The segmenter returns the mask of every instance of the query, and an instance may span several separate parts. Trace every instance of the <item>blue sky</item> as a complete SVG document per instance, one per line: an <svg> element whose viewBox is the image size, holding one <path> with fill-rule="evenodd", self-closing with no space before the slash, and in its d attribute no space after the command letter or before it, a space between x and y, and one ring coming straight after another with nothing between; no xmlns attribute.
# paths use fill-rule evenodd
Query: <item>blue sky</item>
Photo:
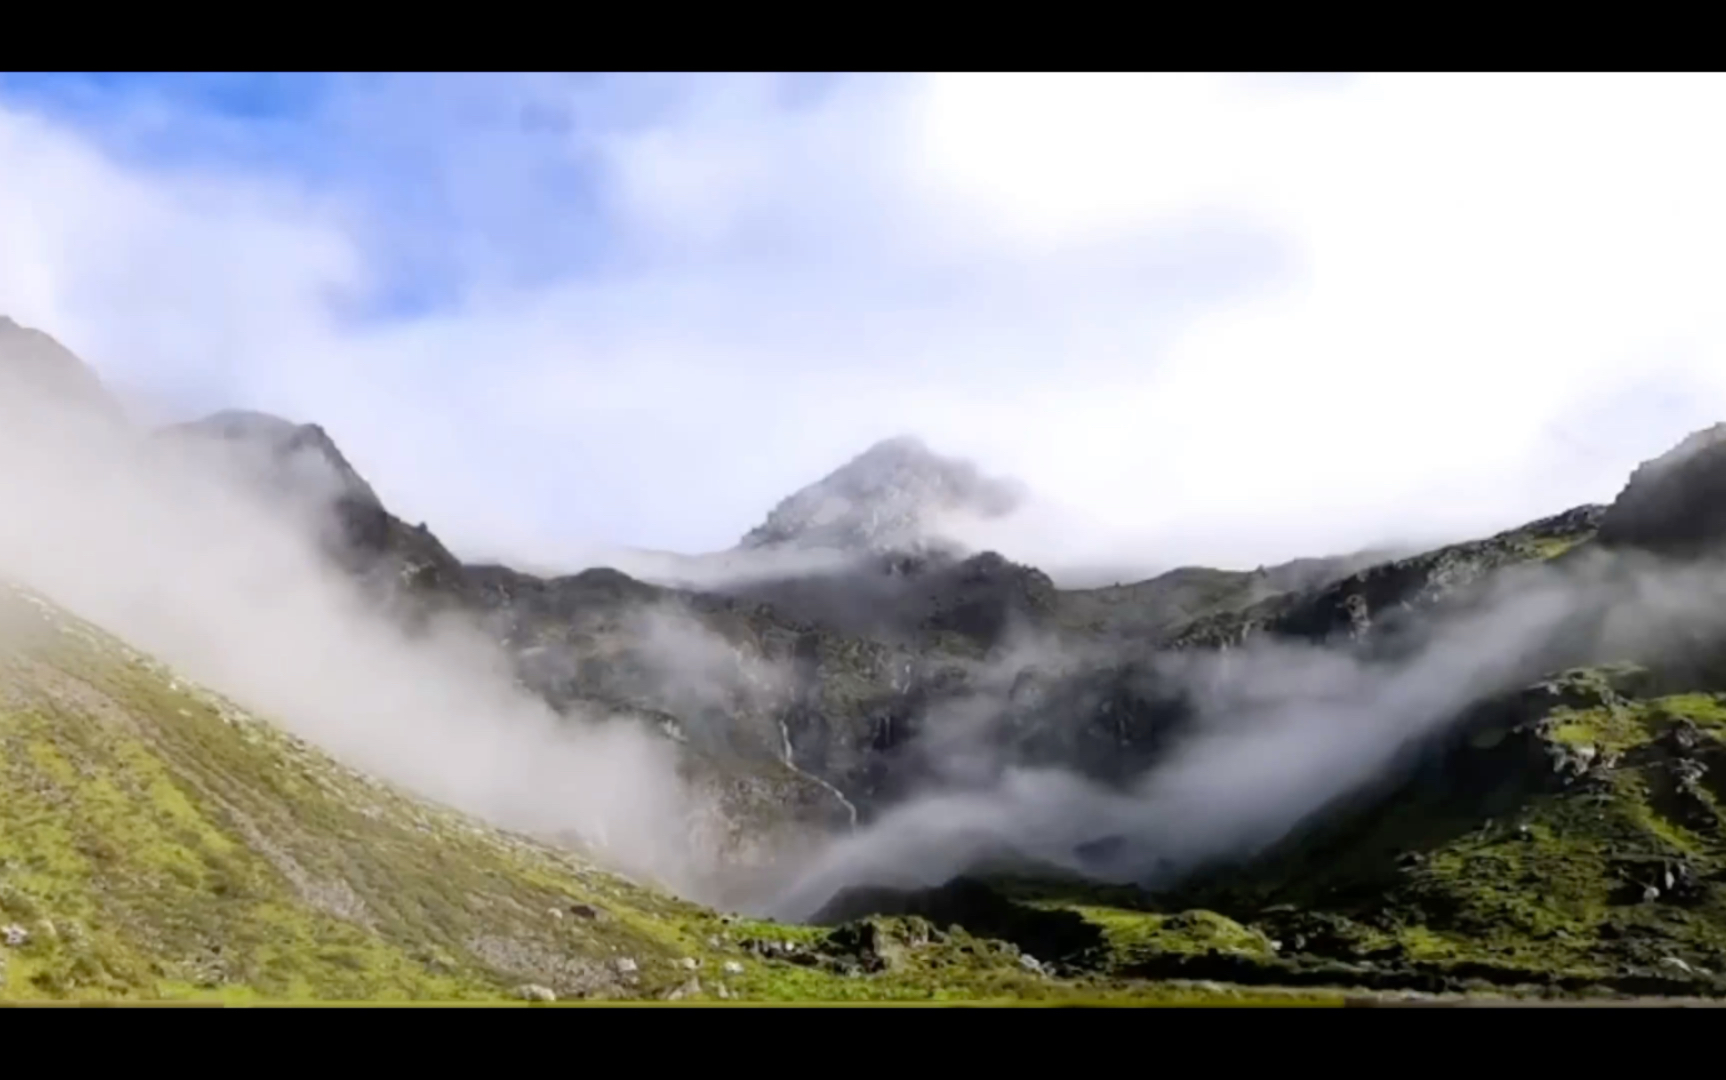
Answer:
<svg viewBox="0 0 1726 1080"><path fill-rule="evenodd" d="M120 158L143 168L209 168L257 173L357 202L363 222L357 237L383 276L374 293L354 300L347 313L356 318L411 316L458 300L471 270L459 254L466 245L484 245L504 260L498 271L526 286L582 270L605 253L604 221L595 204L596 171L566 152L577 125L568 106L543 100L513 79L477 76L449 96L440 77L307 73L50 73L0 76L0 93L70 126ZM485 200L465 200L445 184L444 165L453 138L478 134L504 137L519 171L508 180L514 191L489 190ZM353 115L354 102L412 94L423 89L437 103L432 122L392 127ZM557 214L515 215L505 195L537 210L555 205ZM565 76L570 89L593 84L593 77ZM137 112L148 107L153 115L141 123Z"/></svg>
<svg viewBox="0 0 1726 1080"><path fill-rule="evenodd" d="M1715 196L1726 163L1685 133L1706 122L1723 83L1708 77L700 76L696 75L0 75L0 310L54 333L161 417L241 405L325 424L390 502L469 551L569 564L610 543L693 551L726 547L782 496L880 438L906 430L1028 482L1040 500L994 544L1022 557L1248 564L1392 540L1460 535L1611 496L1630 466L1726 411L1715 304L1726 223Z"/></svg>

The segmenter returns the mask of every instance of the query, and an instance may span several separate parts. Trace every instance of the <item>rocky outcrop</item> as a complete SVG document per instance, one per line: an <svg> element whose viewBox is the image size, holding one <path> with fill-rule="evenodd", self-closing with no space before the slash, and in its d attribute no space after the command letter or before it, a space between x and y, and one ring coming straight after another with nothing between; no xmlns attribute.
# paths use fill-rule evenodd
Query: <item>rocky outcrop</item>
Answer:
<svg viewBox="0 0 1726 1080"><path fill-rule="evenodd" d="M1211 648L1237 645L1259 634L1317 643L1361 640L1403 629L1442 607L1456 603L1504 569L1556 560L1595 537L1606 508L1587 504L1483 540L1451 545L1412 557L1381 563L1350 573L1313 591L1280 593L1240 610L1226 610L1198 618L1169 636L1164 644L1173 648Z"/></svg>
<svg viewBox="0 0 1726 1080"><path fill-rule="evenodd" d="M1640 466L1601 520L1599 538L1604 547L1635 548L1670 556L1693 557L1718 548L1726 537L1726 424L1720 424L1693 434L1670 452Z"/></svg>

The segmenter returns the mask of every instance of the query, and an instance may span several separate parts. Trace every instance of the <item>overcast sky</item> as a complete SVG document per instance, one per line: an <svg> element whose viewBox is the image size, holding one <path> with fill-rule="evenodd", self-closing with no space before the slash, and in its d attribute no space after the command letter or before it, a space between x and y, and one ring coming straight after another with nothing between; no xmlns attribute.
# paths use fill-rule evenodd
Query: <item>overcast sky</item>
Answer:
<svg viewBox="0 0 1726 1080"><path fill-rule="evenodd" d="M1714 136L1726 82L1711 76L402 76L0 76L0 312L51 332L166 419L243 406L323 424L397 513L430 526L464 553L570 563L604 542L697 552L728 547L780 498L883 437L905 432L1026 482L1040 498L1007 554L1243 566L1394 541L1473 535L1615 495L1633 465L1725 415L1726 157Z"/></svg>

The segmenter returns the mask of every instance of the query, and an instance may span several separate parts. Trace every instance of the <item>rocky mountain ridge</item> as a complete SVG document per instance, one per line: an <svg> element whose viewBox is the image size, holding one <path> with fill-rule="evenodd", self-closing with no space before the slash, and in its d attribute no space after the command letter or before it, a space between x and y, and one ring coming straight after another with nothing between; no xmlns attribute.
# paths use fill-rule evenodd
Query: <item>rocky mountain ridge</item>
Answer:
<svg viewBox="0 0 1726 1080"><path fill-rule="evenodd" d="M1341 792L1267 849L1229 853L1155 886L1106 887L1067 866L1010 867L917 893L861 889L836 894L816 922L887 916L806 949L806 958L925 955L952 924L1039 958L1035 969L1083 979L1210 979L1240 984L1354 986L1382 991L1726 994L1726 868L1717 784L1726 729L1725 633L1648 583L1676 581L1705 600L1720 542L1721 440L1705 432L1638 472L1612 505L1578 507L1489 538L1396 559L1311 560L1259 574L1188 568L1114 589L1060 590L1036 569L918 541L922 484L902 481L926 448L895 441L856 479L783 504L744 544L754 549L832 545L857 554L846 568L702 589L667 588L604 569L551 578L462 563L427 530L397 520L323 432L270 419L226 417L182 430L224 444L233 437L323 460L337 479L329 553L411 622L453 611L488 628L524 684L559 709L633 713L680 745L687 773L722 798L740 846L774 847L776 833L830 835L868 826L928 788L952 781L939 750L957 723L985 753L977 785L1017 768L1059 768L1120 791L1169 761L1205 721L1203 694L1180 665L1266 647L1308 649L1368 671L1404 671L1442 646L1447 627L1509 625L1515 612L1563 598L1562 616L1528 640L1451 716L1405 746L1374 783ZM665 676L666 619L724 645L701 662L708 685L693 698ZM1011 502L962 478L944 498L985 511ZM1626 611L1682 622L1681 633L1628 624ZM282 490L281 455L264 454L266 490ZM887 491L879 513L866 496Z"/></svg>
<svg viewBox="0 0 1726 1080"><path fill-rule="evenodd" d="M1350 560L1313 560L1255 575L1191 569L1113 589L1062 591L1038 571L987 553L968 556L914 531L943 507L1002 512L1011 507L1011 486L986 479L972 466L938 457L916 440L891 439L783 502L744 547L847 545L858 559L844 568L697 591L652 585L606 569L545 579L500 566L466 566L425 528L396 519L322 429L261 415L229 412L162 433L189 444L201 439L263 492L321 496L334 527L323 534L331 556L412 622L455 610L480 620L509 654L523 684L561 710L592 706L638 712L681 739L698 774L766 778L766 783L723 783L731 812L759 828L769 816L822 831L858 815L869 818L930 779L920 746L934 721L983 701L998 714L994 771L1012 767L1071 766L1096 779L1117 781L1149 766L1178 733L1189 711L1144 660L1148 650L1216 647L1256 633L1324 635L1382 609L1431 602L1501 565L1543 557L1595 527L1591 510L1575 511L1508 544L1499 539L1350 573ZM735 651L722 665L723 713L694 717L663 688L642 611L674 611ZM1014 695L989 685L991 659L1025 634L1092 651L1092 661L1069 671L1031 663L1011 676ZM765 695L744 690L750 666L790 670L790 681Z"/></svg>

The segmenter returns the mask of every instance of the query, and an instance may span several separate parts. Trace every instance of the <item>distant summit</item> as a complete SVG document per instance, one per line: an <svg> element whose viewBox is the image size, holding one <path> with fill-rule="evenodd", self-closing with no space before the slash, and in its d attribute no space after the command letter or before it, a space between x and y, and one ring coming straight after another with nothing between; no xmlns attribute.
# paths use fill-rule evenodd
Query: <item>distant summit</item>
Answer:
<svg viewBox="0 0 1726 1080"><path fill-rule="evenodd" d="M883 440L821 480L802 489L780 502L761 525L749 532L739 544L742 550L783 549L830 549L856 553L917 552L956 546L940 533L943 520L958 517L1001 517L1019 507L1023 494L1016 482L985 476L972 463L935 454L919 439L906 436Z"/></svg>

